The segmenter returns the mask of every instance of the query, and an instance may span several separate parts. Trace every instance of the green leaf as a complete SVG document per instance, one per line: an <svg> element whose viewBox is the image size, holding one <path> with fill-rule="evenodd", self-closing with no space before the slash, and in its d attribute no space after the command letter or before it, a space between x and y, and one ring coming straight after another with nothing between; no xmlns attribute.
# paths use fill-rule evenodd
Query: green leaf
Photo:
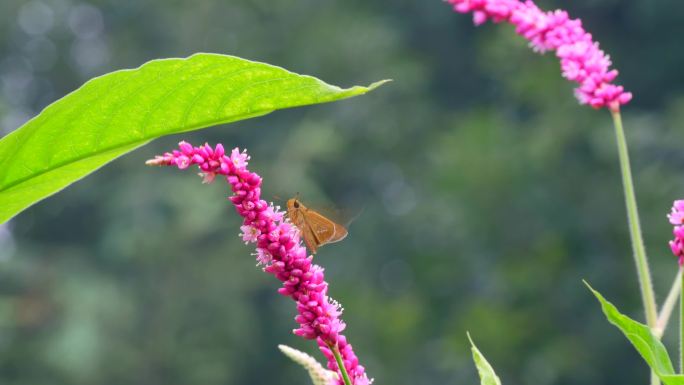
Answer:
<svg viewBox="0 0 684 385"><path fill-rule="evenodd" d="M477 368L480 377L481 385L501 385L501 382L499 378L496 374L491 366L482 354L478 349L474 343L469 333L467 333L468 338L471 344L471 348L473 356L473 359Z"/></svg>
<svg viewBox="0 0 684 385"><path fill-rule="evenodd" d="M338 88L313 77L296 74L278 67L230 56L211 54L197 54L187 58L154 60L136 69L117 71L91 80L75 91L47 107L39 114L21 127L0 140L0 224L31 205L60 190L114 159L161 136L189 131L263 115L279 109L334 101L364 94L385 82L379 82L366 87Z"/></svg>
<svg viewBox="0 0 684 385"><path fill-rule="evenodd" d="M684 385L684 375L660 375L659 377L664 384L669 385Z"/></svg>
<svg viewBox="0 0 684 385"><path fill-rule="evenodd" d="M601 304L603 312L607 319L623 333L636 349L642 357L651 368L666 385L680 385L684 384L684 376L675 374L671 360L665 347L659 339L653 334L648 326L633 320L625 315L620 313L614 305L608 301L598 292L586 282L585 283Z"/></svg>

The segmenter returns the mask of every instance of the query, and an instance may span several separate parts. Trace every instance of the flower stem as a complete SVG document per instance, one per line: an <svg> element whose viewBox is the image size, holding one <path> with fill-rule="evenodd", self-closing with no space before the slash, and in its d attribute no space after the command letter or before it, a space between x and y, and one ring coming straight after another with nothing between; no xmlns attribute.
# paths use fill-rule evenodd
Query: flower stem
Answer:
<svg viewBox="0 0 684 385"><path fill-rule="evenodd" d="M611 109L611 112L614 124L623 183L625 201L627 210L629 227L633 250L644 308L647 324L653 331L657 326L657 310L650 272L643 240L642 238L631 170L627 145L619 109ZM653 370L651 372L651 385L655 385L660 383L658 378Z"/></svg>
<svg viewBox="0 0 684 385"><path fill-rule="evenodd" d="M639 218L630 165L628 150L620 113L619 111L612 111L619 154L619 159L621 168L626 206L627 208L629 227L634 255L645 311L646 319L648 326L652 328L656 327L657 319L657 311L651 277L643 240L640 227Z"/></svg>
<svg viewBox="0 0 684 385"><path fill-rule="evenodd" d="M658 315L657 326L653 333L659 338L662 337L668 325L670 317L677 303L681 291L683 290L681 286L682 282L682 275L678 272L668 294Z"/></svg>
<svg viewBox="0 0 684 385"><path fill-rule="evenodd" d="M331 346L329 345L332 351L336 361L339 370L342 375L343 380L345 385L352 385L345 366L338 348L337 345Z"/></svg>

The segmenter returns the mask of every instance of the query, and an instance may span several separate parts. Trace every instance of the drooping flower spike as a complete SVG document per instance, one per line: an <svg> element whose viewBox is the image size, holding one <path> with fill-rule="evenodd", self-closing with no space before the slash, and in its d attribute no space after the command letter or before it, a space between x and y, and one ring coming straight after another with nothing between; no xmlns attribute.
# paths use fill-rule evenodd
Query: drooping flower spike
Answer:
<svg viewBox="0 0 684 385"><path fill-rule="evenodd" d="M244 219L240 236L245 243L256 243L256 258L259 265L263 266L263 270L279 279L284 284L277 292L296 301L298 314L295 319L299 326L293 333L307 339L315 339L328 361L328 367L339 374L336 380L338 384L343 384L342 374L338 367L333 350L339 351L343 363L353 385L367 385L371 383L353 351L352 347L341 333L346 326L340 317L342 310L339 304L328 296L328 284L325 280L323 268L313 263L301 241L298 229L287 221L282 210L260 198L262 178L247 169L249 158L247 153L236 148L228 155L220 143L213 148L208 145L194 147L186 142L179 142L179 149L148 160L147 165L168 165L184 169L197 164L205 183L211 182L219 175L224 176L231 187L233 194L230 198L236 210Z"/></svg>
<svg viewBox="0 0 684 385"><path fill-rule="evenodd" d="M593 40L592 35L583 29L581 19L571 19L566 11L560 10L545 12L540 9L530 0L524 2L517 0L447 0L457 12L464 13L472 12L474 22L477 26L491 19L495 23L508 22L516 26L516 32L528 40L533 49L539 52L554 51L560 60L563 77L579 84L574 93L581 104L587 104L595 108L607 107L617 112L621 106L631 101L632 94L625 91L623 87L612 83L618 75L618 70L610 69L611 60L599 47L598 43Z"/></svg>
<svg viewBox="0 0 684 385"><path fill-rule="evenodd" d="M679 266L684 266L684 200L675 200L671 212L668 216L670 223L674 226L673 231L674 239L669 242L670 247L674 255L678 258Z"/></svg>

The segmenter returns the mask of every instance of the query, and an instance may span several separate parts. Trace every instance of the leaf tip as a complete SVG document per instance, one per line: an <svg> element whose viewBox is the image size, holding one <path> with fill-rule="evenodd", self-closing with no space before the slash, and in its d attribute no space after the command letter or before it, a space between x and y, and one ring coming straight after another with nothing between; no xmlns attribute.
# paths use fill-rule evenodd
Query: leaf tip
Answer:
<svg viewBox="0 0 684 385"><path fill-rule="evenodd" d="M370 91L374 90L379 87L385 84L393 81L393 79L385 79L373 83L366 87L368 91Z"/></svg>
<svg viewBox="0 0 684 385"><path fill-rule="evenodd" d="M475 345L473 341L469 332L470 331L466 331L466 334L469 341L472 347L475 347Z"/></svg>
<svg viewBox="0 0 684 385"><path fill-rule="evenodd" d="M584 279L582 279L582 281L586 287L590 290L595 297L600 300L603 299L603 296L597 291Z"/></svg>
<svg viewBox="0 0 684 385"><path fill-rule="evenodd" d="M474 362L480 378L480 385L501 385L501 381L490 364L474 343L468 330L466 333L469 340L471 344L471 349L473 357Z"/></svg>

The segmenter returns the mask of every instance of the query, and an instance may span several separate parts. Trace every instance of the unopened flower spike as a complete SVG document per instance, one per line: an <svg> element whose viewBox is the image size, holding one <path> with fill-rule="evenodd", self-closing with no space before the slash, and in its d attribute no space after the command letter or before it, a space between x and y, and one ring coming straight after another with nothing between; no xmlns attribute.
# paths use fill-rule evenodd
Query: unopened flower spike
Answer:
<svg viewBox="0 0 684 385"><path fill-rule="evenodd" d="M517 33L529 41L534 51L539 52L554 51L560 60L563 78L579 84L574 93L581 104L587 104L595 108L607 107L613 111L618 111L621 105L628 103L632 98L632 94L625 91L623 87L612 83L618 75L618 70L609 68L612 64L610 57L599 48L598 42L593 41L592 35L584 30L580 19L571 19L566 11L558 10L547 12L540 10L533 1L505 0L447 0L457 12L464 13L472 12L474 22L477 26L491 19L494 23L507 22L513 24Z"/></svg>
<svg viewBox="0 0 684 385"><path fill-rule="evenodd" d="M339 380L337 373L323 368L314 358L307 354L285 345L278 345L279 348L284 354L307 370L314 385L335 385Z"/></svg>
<svg viewBox="0 0 684 385"><path fill-rule="evenodd" d="M341 320L342 307L328 295L328 284L325 280L323 268L313 263L301 241L299 230L288 221L280 208L261 199L261 177L247 168L250 157L246 151L235 148L227 155L220 143L214 148L206 144L197 148L186 142L180 142L179 148L150 160L145 164L174 166L183 169L196 164L206 181L208 174L213 181L219 175L223 176L230 186L233 193L229 198L239 215L244 218L240 236L246 244L252 243L256 244L255 256L258 264L266 272L273 275L284 284L277 292L294 300L299 314L294 318L300 326L292 332L306 339L315 339L328 362L327 367L338 374L334 383L343 385L343 378L335 357L337 351L353 385L367 385L371 383L366 374L364 367L360 365L351 345L341 333L347 325Z"/></svg>

